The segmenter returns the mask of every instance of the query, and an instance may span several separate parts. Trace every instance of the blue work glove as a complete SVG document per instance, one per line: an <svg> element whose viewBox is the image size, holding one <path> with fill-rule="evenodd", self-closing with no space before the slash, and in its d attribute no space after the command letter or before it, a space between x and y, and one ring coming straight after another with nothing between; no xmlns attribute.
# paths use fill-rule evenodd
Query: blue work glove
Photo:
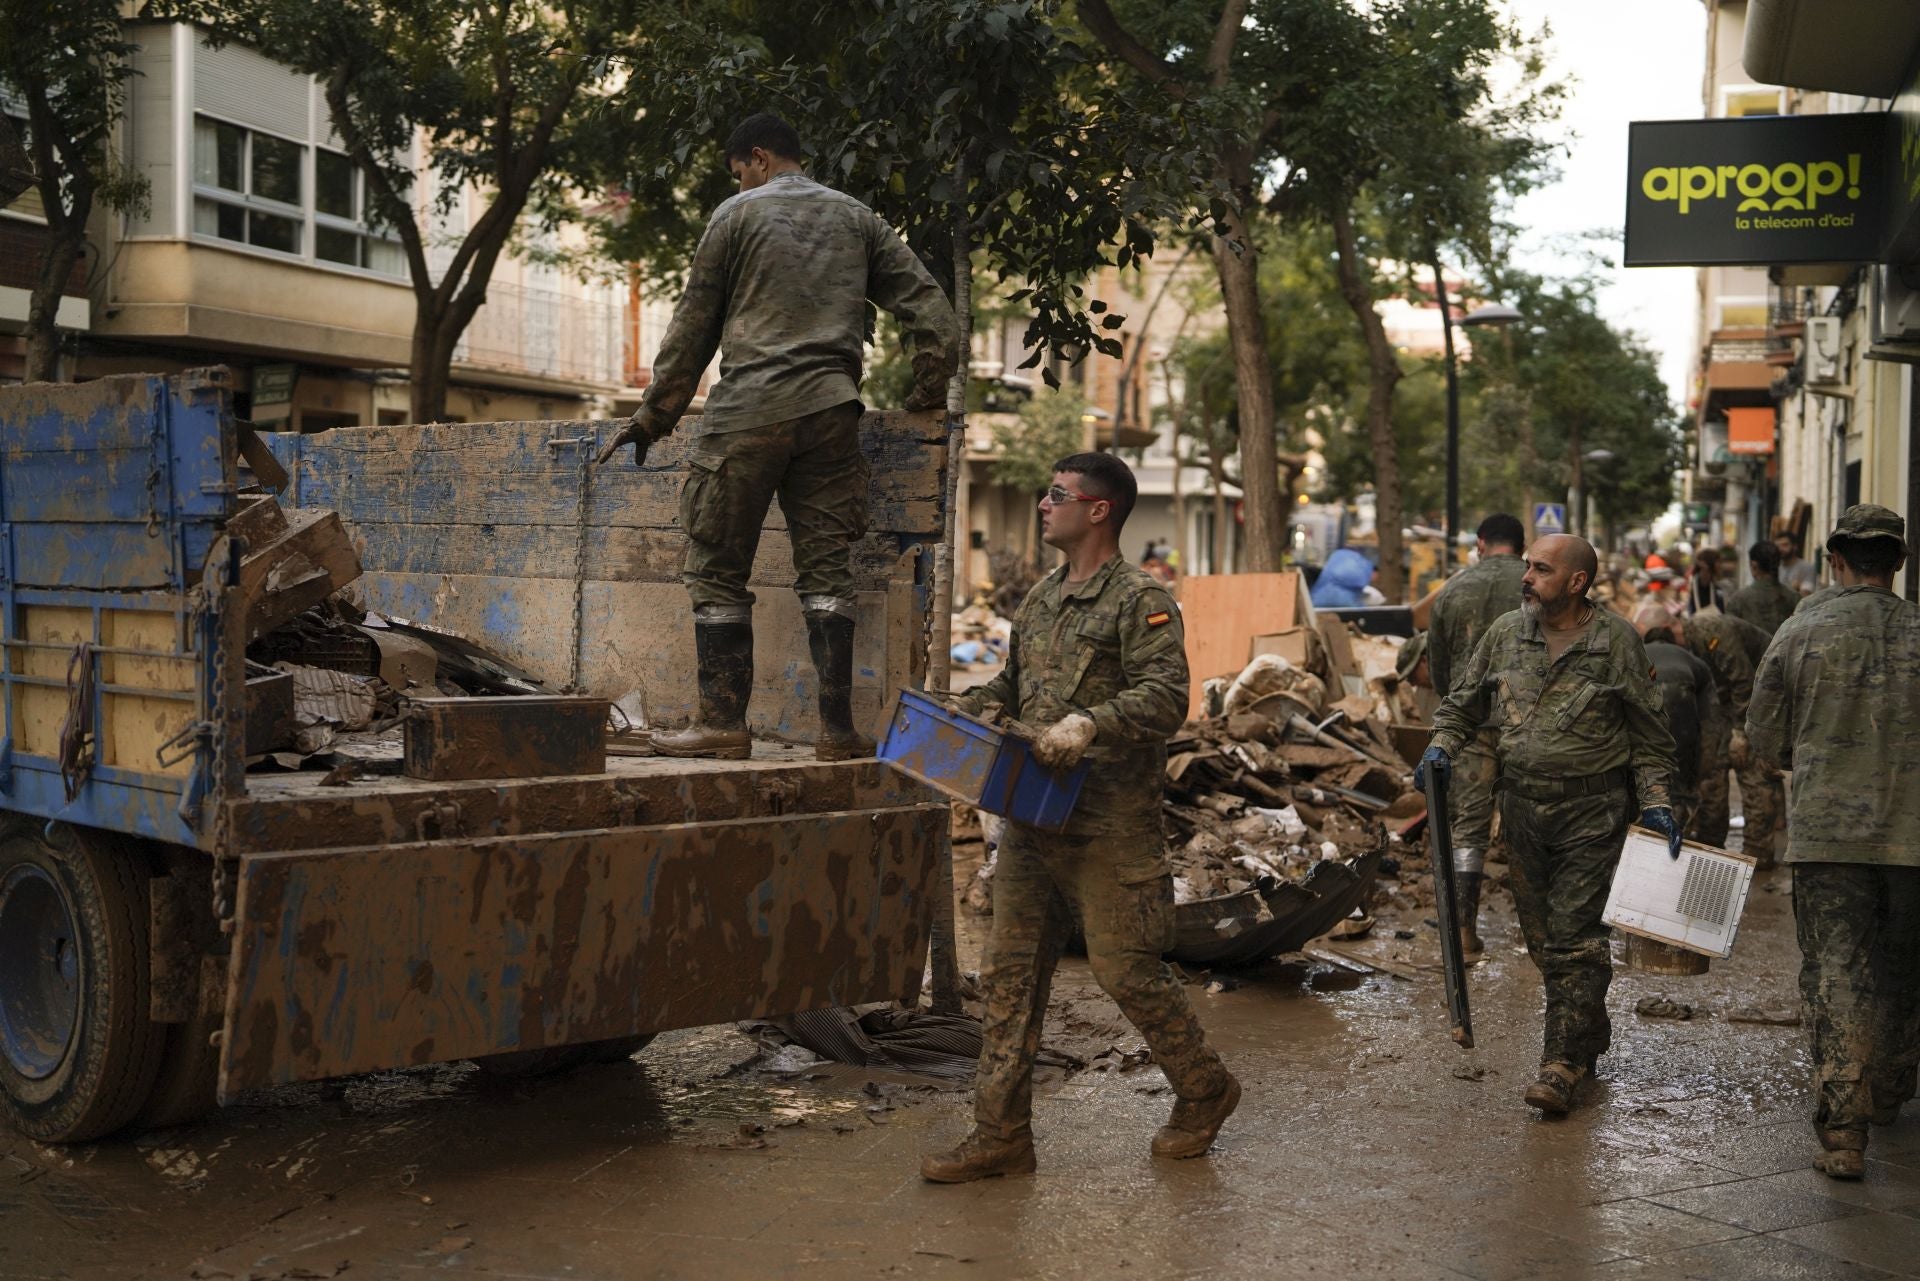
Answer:
<svg viewBox="0 0 1920 1281"><path fill-rule="evenodd" d="M1673 811L1665 805L1644 809L1640 820L1642 825L1660 833L1667 839L1670 857L1677 860L1682 849L1682 835L1675 821Z"/></svg>
<svg viewBox="0 0 1920 1281"><path fill-rule="evenodd" d="M1452 760L1444 750L1437 746L1428 746L1414 774L1415 787L1424 792L1429 768L1433 770L1436 777L1443 782L1449 781L1453 766Z"/></svg>

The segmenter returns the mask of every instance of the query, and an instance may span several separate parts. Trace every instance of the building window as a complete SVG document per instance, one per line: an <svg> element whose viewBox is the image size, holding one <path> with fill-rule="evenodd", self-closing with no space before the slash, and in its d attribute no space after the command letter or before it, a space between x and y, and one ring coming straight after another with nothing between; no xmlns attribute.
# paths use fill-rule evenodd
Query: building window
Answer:
<svg viewBox="0 0 1920 1281"><path fill-rule="evenodd" d="M196 117L194 159L194 232L294 255L304 253L303 145L206 117Z"/></svg>
<svg viewBox="0 0 1920 1281"><path fill-rule="evenodd" d="M367 194L365 176L347 155L322 148L315 149L315 255L323 260L392 275L406 275L407 269L403 249L397 241L382 233Z"/></svg>

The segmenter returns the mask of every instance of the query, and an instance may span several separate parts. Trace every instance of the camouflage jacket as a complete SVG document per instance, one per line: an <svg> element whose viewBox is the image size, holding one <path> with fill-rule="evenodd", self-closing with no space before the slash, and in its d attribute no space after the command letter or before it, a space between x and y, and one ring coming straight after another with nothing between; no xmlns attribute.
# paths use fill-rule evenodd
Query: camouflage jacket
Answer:
<svg viewBox="0 0 1920 1281"><path fill-rule="evenodd" d="M1758 577L1749 585L1736 591L1726 602L1725 612L1755 625L1771 637L1800 604L1802 597L1774 576Z"/></svg>
<svg viewBox="0 0 1920 1281"><path fill-rule="evenodd" d="M1069 588L1064 565L1035 586L1016 613L1006 666L990 681L960 696L961 707L976 714L994 703L1038 733L1076 710L1092 718L1097 732L1088 754L1094 762L1066 831L1077 834L1138 830L1142 822L1159 831L1166 756L1165 741L1183 724L1190 694L1181 617L1170 596L1152 577L1117 555L1084 583Z"/></svg>
<svg viewBox="0 0 1920 1281"><path fill-rule="evenodd" d="M1521 606L1521 580L1526 571L1526 562L1518 555L1504 554L1489 556L1459 572L1444 585L1432 606L1429 630L1429 657L1433 688L1441 694L1450 692L1456 679L1464 672L1481 637L1498 617Z"/></svg>
<svg viewBox="0 0 1920 1281"><path fill-rule="evenodd" d="M1481 725L1491 723L1498 732L1497 754L1503 779L1547 779L1588 777L1631 765L1641 806L1667 806L1675 750L1646 650L1629 622L1597 604L1585 633L1551 663L1537 620L1519 609L1500 618L1489 629L1436 715L1433 743L1455 758Z"/></svg>
<svg viewBox="0 0 1920 1281"><path fill-rule="evenodd" d="M702 433L736 431L796 418L858 398L864 348L870 329L868 299L898 316L915 371L914 403L921 408L939 403L958 361L961 335L951 306L924 266L887 224L853 198L794 172L724 201L712 216L695 254L682 297L666 332L636 419L655 437L669 433L685 412L717 348L722 356L719 381L709 392L699 425Z"/></svg>
<svg viewBox="0 0 1920 1281"><path fill-rule="evenodd" d="M1806 601L1781 628L1760 664L1745 730L1755 753L1764 762L1792 772L1786 861L1920 866L1920 701L1920 608L1879 587L1858 586L1829 589Z"/></svg>
<svg viewBox="0 0 1920 1281"><path fill-rule="evenodd" d="M1740 622L1716 610L1704 610L1681 620L1686 648L1705 663L1713 673L1719 712L1730 720L1731 726L1738 727L1746 718L1753 685L1753 661L1750 655L1750 639Z"/></svg>
<svg viewBox="0 0 1920 1281"><path fill-rule="evenodd" d="M1654 678L1666 713L1668 726L1675 742L1675 777L1690 790L1698 778L1703 731L1709 720L1715 697L1715 688L1710 668L1683 646L1657 641L1645 646L1654 671Z"/></svg>

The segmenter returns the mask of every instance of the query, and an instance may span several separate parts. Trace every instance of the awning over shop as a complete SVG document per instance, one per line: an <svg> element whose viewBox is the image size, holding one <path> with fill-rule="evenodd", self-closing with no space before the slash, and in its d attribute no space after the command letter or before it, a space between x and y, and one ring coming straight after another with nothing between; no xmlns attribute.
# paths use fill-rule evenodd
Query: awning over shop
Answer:
<svg viewBox="0 0 1920 1281"><path fill-rule="evenodd" d="M1728 427L1728 451L1736 456L1771 455L1775 449L1775 430L1776 410L1771 406L1761 407L1733 407L1726 411Z"/></svg>
<svg viewBox="0 0 1920 1281"><path fill-rule="evenodd" d="M1763 360L1753 361L1716 361L1709 364L1706 371L1706 388L1709 393L1719 391L1768 391L1772 384L1775 369Z"/></svg>
<svg viewBox="0 0 1920 1281"><path fill-rule="evenodd" d="M1901 91L1906 70L1920 39L1920 7L1909 0L1749 0L1742 62L1748 74L1760 83L1787 85L1879 98L1892 98Z"/></svg>

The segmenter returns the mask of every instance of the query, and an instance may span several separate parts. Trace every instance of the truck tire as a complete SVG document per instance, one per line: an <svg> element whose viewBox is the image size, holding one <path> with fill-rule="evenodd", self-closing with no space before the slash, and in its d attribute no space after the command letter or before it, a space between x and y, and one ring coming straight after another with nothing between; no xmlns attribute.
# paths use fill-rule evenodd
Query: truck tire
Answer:
<svg viewBox="0 0 1920 1281"><path fill-rule="evenodd" d="M149 1019L147 864L138 854L111 836L68 828L49 841L39 821L10 817L0 821L0 1113L21 1133L44 1142L80 1142L112 1133L131 1120L148 1098L160 1063L165 1029Z"/></svg>
<svg viewBox="0 0 1920 1281"><path fill-rule="evenodd" d="M136 1131L156 1130L188 1124L215 1108L219 1051L212 1043L212 1035L219 1026L219 1021L200 1018L166 1026L161 1066L149 1096L128 1127Z"/></svg>

